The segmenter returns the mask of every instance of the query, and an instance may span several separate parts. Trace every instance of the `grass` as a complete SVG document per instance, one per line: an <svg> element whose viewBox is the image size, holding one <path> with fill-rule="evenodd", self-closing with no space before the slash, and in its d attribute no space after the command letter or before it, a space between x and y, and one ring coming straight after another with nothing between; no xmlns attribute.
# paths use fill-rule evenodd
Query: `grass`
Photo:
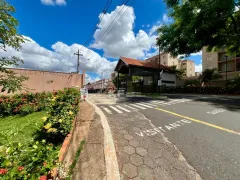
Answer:
<svg viewBox="0 0 240 180"><path fill-rule="evenodd" d="M41 119L44 116L46 116L46 112L44 111L40 111L42 112L37 112L24 116L17 115L0 118L0 132L6 135L10 132L17 133L15 137L14 141L24 142L29 140L34 137L33 136L34 134L37 130L43 123ZM6 141L3 137L0 136L0 142L4 144Z"/></svg>

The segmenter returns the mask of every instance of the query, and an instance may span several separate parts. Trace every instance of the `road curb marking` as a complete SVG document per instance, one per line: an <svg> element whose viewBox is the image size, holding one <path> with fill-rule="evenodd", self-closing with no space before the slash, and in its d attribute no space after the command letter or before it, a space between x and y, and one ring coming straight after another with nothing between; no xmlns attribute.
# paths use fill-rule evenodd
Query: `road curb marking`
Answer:
<svg viewBox="0 0 240 180"><path fill-rule="evenodd" d="M205 122L206 121L203 121L196 119L186 116L179 114L163 109L159 108L155 108L155 109L171 114L182 118L187 119L191 121L206 125L214 128L228 132L233 134L240 135L240 132L236 132L236 131L225 128L220 126Z"/></svg>

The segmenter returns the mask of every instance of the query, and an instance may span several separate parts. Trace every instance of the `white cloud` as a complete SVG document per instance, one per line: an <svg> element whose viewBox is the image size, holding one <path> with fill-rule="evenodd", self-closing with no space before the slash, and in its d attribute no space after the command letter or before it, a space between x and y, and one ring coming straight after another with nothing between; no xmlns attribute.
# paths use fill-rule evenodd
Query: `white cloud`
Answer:
<svg viewBox="0 0 240 180"><path fill-rule="evenodd" d="M195 56L202 55L202 51L198 51L200 52L193 53L189 56Z"/></svg>
<svg viewBox="0 0 240 180"><path fill-rule="evenodd" d="M96 77L94 78L87 74L86 75L85 80L86 84L89 83L95 82L99 80L101 79L98 77Z"/></svg>
<svg viewBox="0 0 240 180"><path fill-rule="evenodd" d="M202 72L202 64L197 64L199 65L195 65L195 72Z"/></svg>
<svg viewBox="0 0 240 180"><path fill-rule="evenodd" d="M56 0L56 4L59 5L66 5L66 1L64 0Z"/></svg>
<svg viewBox="0 0 240 180"><path fill-rule="evenodd" d="M52 6L56 5L60 5L60 6L68 4L66 2L66 0L41 0L41 3L45 5L52 5Z"/></svg>
<svg viewBox="0 0 240 180"><path fill-rule="evenodd" d="M148 35L145 31L141 30L135 34L133 30L134 23L135 19L135 16L133 8L128 6L117 6L115 10L110 13L106 13L103 17L98 27L100 28L95 31L94 38L94 42L91 46L97 49L102 49L104 52L104 56L108 57L117 58L120 56L125 56L133 58L139 58L144 57L145 51L149 51L156 42L156 37L158 36L152 35ZM116 17L116 19L109 29L108 28L111 23Z"/></svg>
<svg viewBox="0 0 240 180"><path fill-rule="evenodd" d="M45 5L54 5L55 4L53 0L41 0L41 3Z"/></svg>
<svg viewBox="0 0 240 180"><path fill-rule="evenodd" d="M36 69L41 69L55 71L76 72L77 66L77 57L73 54L79 49L83 55L80 60L80 69L83 70L100 74L104 71L104 77L109 77L115 67L117 62L111 62L106 59L95 52L79 44L74 44L70 45L70 46L61 42L57 42L51 46L53 50L49 50L41 46L36 42L28 37L24 37L29 40L24 43L21 50L17 51L10 47L7 47L7 53L0 49L0 56L16 56L24 60L24 65L19 66L23 68Z"/></svg>
<svg viewBox="0 0 240 180"><path fill-rule="evenodd" d="M168 14L164 14L163 17L163 22L166 23L170 22L170 18L166 15Z"/></svg>

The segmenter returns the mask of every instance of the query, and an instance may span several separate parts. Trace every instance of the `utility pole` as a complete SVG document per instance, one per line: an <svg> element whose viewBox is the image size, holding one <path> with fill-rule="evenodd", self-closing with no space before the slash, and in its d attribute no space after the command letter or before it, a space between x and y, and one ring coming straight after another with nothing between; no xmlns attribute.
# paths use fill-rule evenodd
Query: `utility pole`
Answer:
<svg viewBox="0 0 240 180"><path fill-rule="evenodd" d="M161 66L161 62L160 49L160 44L159 47L159 70L160 71ZM159 84L161 81L161 74L159 71L159 80ZM159 86L159 96L160 94L160 85L162 84L157 85Z"/></svg>
<svg viewBox="0 0 240 180"><path fill-rule="evenodd" d="M225 70L226 76L226 86L225 84L226 87L225 88L227 92L227 83L228 77L227 79L228 67L227 69L228 63L228 57L229 56L225 55L225 64L226 70L225 68L226 72Z"/></svg>
<svg viewBox="0 0 240 180"><path fill-rule="evenodd" d="M81 72L80 71L80 56L84 56L80 53L80 50L79 50L75 53L73 54L78 56L77 61L77 73Z"/></svg>

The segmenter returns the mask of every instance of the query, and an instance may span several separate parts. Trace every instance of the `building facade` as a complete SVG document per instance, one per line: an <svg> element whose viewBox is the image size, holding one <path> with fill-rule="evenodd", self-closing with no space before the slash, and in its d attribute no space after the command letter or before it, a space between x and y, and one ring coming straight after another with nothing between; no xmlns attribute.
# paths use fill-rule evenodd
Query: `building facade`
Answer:
<svg viewBox="0 0 240 180"><path fill-rule="evenodd" d="M206 47L204 47L202 51L202 59L203 71L207 69L211 69L216 68L220 74L225 75L226 71L228 72L229 77L233 77L239 74L240 70L240 57L234 56L228 56L227 59L227 63L226 60L226 55L227 55L225 50L221 50L214 52L208 52Z"/></svg>
<svg viewBox="0 0 240 180"><path fill-rule="evenodd" d="M190 60L180 60L179 63L179 69L181 69L185 70L184 76L189 77L195 76L195 65L194 61Z"/></svg>
<svg viewBox="0 0 240 180"><path fill-rule="evenodd" d="M183 74L187 77L195 76L195 65L194 61L190 60L181 60L177 58L173 57L168 53L161 53L160 56L160 60L162 65L169 66L177 66L177 69L181 69L185 70L185 74ZM147 62L153 62L157 64L159 64L159 55L155 55L157 56L154 56L145 60Z"/></svg>

